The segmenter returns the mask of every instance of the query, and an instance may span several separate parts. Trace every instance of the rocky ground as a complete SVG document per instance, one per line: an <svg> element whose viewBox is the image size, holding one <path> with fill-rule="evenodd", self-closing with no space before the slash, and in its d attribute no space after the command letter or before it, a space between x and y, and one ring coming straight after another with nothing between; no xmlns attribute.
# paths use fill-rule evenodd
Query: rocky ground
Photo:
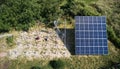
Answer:
<svg viewBox="0 0 120 69"><path fill-rule="evenodd" d="M43 29L38 29L33 31L25 32L18 32L18 34L16 36L15 41L16 45L15 48L8 50L8 54L7 54L10 59L16 59L21 57L22 58L33 59L39 58L44 59L50 59L64 57L70 57L70 53L69 52L62 41L59 37L57 33L52 29L48 28L50 29L41 28Z"/></svg>

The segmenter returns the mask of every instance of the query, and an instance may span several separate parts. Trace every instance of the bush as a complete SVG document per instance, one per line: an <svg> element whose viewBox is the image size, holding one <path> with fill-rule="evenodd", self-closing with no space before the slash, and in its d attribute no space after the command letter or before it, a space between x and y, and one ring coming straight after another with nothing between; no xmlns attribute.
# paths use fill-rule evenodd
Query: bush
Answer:
<svg viewBox="0 0 120 69"><path fill-rule="evenodd" d="M80 14L80 10L84 8L86 5L84 2L85 1L79 1L71 0L67 0L67 3L65 5L61 6L62 11L63 9L63 14L67 16L69 16L73 18L74 18L75 15L79 15Z"/></svg>
<svg viewBox="0 0 120 69"><path fill-rule="evenodd" d="M61 60L52 60L52 62L51 60L49 64L52 66L53 69L64 69L65 67L65 63Z"/></svg>
<svg viewBox="0 0 120 69"><path fill-rule="evenodd" d="M42 69L38 66L34 66L32 67L30 68L32 69Z"/></svg>
<svg viewBox="0 0 120 69"><path fill-rule="evenodd" d="M113 42L116 47L120 48L120 39L118 38L117 37L115 33L111 27L108 27L107 30L108 35L108 39Z"/></svg>
<svg viewBox="0 0 120 69"><path fill-rule="evenodd" d="M5 32L3 31L8 32L10 29L9 28L17 30L25 30L25 31L29 29L29 27L33 26L34 25L36 20L42 21L43 22L47 24L54 20L55 20L60 16L61 16L62 9L61 11L60 6L63 1L53 0L47 1L49 0L6 0L2 2L1 0L0 3L0 32ZM5 25L6 28L3 28L5 27L1 25L1 24Z"/></svg>
<svg viewBox="0 0 120 69"><path fill-rule="evenodd" d="M4 24L0 22L0 33L5 32L11 31L10 30L10 25L6 24Z"/></svg>
<svg viewBox="0 0 120 69"><path fill-rule="evenodd" d="M89 6L84 7L81 11L81 15L88 16L96 16L100 15L95 9Z"/></svg>
<svg viewBox="0 0 120 69"><path fill-rule="evenodd" d="M38 15L38 14L36 13L40 11L36 11L34 10L38 9L39 6L36 4L38 3L34 4L36 3L32 0L31 1L25 0L24 1L20 0L5 0L5 2L0 5L0 11L1 9L0 14L0 32L5 32L3 31L7 32L11 30L11 29L20 30L28 30L29 28L30 27L34 25L34 20L37 19ZM37 5L38 7L36 7Z"/></svg>

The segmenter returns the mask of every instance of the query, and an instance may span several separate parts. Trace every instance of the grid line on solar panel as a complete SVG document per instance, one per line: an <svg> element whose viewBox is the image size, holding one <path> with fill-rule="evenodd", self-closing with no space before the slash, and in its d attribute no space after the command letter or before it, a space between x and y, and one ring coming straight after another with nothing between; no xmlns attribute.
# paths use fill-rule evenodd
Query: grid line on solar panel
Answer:
<svg viewBox="0 0 120 69"><path fill-rule="evenodd" d="M81 52L82 51L82 52L85 52L85 49L86 51L89 51L90 48L90 51L92 51L93 53L94 49L95 49L95 51L99 52L99 51L103 51L104 52L104 51L107 51L108 49L107 47L79 47L75 49L78 50L77 52ZM105 50L103 51L103 50ZM99 50L99 51L98 51Z"/></svg>
<svg viewBox="0 0 120 69"><path fill-rule="evenodd" d="M75 36L76 40L75 38L76 43L76 47L79 47L77 48L76 49L76 54L107 54L108 52L109 51L104 49L106 46L107 48L107 42L106 27L106 21L105 16L78 16L74 19L76 19L75 34L76 38ZM93 49L90 48L94 47L93 48ZM100 50L99 48L100 46ZM81 48L82 47L84 48Z"/></svg>
<svg viewBox="0 0 120 69"><path fill-rule="evenodd" d="M106 28L106 24L78 24L80 23L76 24L76 26L78 26L79 28L79 26L83 28L85 28L82 26L89 27L87 26L92 27L101 27Z"/></svg>
<svg viewBox="0 0 120 69"><path fill-rule="evenodd" d="M80 17L77 19L76 20L77 23L96 23L94 24L99 23L104 23L102 24L106 23L105 17L95 17L95 16L91 18L89 17ZM79 19L81 20L78 20ZM88 19L89 19L89 20L88 21Z"/></svg>

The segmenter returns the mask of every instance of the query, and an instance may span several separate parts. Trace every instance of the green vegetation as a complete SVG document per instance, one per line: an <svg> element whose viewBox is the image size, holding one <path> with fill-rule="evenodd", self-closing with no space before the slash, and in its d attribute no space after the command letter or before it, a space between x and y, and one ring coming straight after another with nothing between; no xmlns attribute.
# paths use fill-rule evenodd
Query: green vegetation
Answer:
<svg viewBox="0 0 120 69"><path fill-rule="evenodd" d="M109 55L101 56L78 56L72 56L71 59L64 59L48 61L41 61L36 60L32 61L29 61L25 59L23 60L19 59L15 60L7 60L11 62L8 63L9 69L57 69L55 68L69 69L109 69L116 63L120 63L120 40L120 4L119 0L77 0L1 0L0 3L0 33L4 32L8 32L12 30L19 30L28 31L30 27L34 26L36 23L36 21L46 24L47 27L53 27L53 26L52 22L57 19L66 19L68 24L73 24L74 27L74 16L78 15L83 16L101 16L103 15L107 17L107 26L108 38L112 43L107 44L110 46L109 53L110 51ZM11 47L15 44L14 43L13 37L7 37L6 39L7 45ZM2 44L0 45L5 45L3 44Z"/></svg>
<svg viewBox="0 0 120 69"><path fill-rule="evenodd" d="M48 25L51 25L52 21L62 17L68 17L69 14L70 17L74 17L74 16L79 14L82 15L99 15L99 14L95 9L90 6L86 5L85 2L81 1L69 0L60 0L62 1L56 0L49 1L45 0L44 1L42 0L29 0L31 1L25 0L5 0L0 3L0 11L1 9L0 13L1 17L0 18L0 32L7 32L14 29L17 30L22 30L26 31L30 29L28 28L33 26L34 24L35 26L35 21L37 20L44 23Z"/></svg>
<svg viewBox="0 0 120 69"><path fill-rule="evenodd" d="M120 39L118 39L115 33L112 28L108 28L107 32L108 30L108 36L109 34L108 39L114 43L116 47L120 48Z"/></svg>
<svg viewBox="0 0 120 69"><path fill-rule="evenodd" d="M54 69L65 69L65 63L61 60L51 60L53 61L49 61L51 62L49 63L52 67Z"/></svg>
<svg viewBox="0 0 120 69"><path fill-rule="evenodd" d="M59 13L60 11L58 7L59 7L60 2L56 0L49 1L45 0L44 1L42 0L29 0L31 1L27 0L4 0L4 2L1 2L0 9L1 10L0 13L0 32L7 32L13 29L18 30L22 30L27 31L29 28L30 27L34 25L36 20L38 20L42 22L47 23L59 16Z"/></svg>
<svg viewBox="0 0 120 69"><path fill-rule="evenodd" d="M8 46L8 48L10 48L14 46L15 45L14 38L13 36L10 36L6 38L6 42Z"/></svg>
<svg viewBox="0 0 120 69"><path fill-rule="evenodd" d="M31 67L31 69L40 69L40 67L38 66L35 66Z"/></svg>
<svg viewBox="0 0 120 69"><path fill-rule="evenodd" d="M107 22L108 30L109 34L108 34L109 39L118 47L120 47L119 45L120 41L120 22L120 14L119 7L120 5L118 1L116 0L107 1L101 0L87 0L83 1L77 0L54 0L50 1L44 0L25 0L4 0L0 1L0 20L0 32L7 32L11 30L21 30L28 31L30 27L34 26L36 23L36 21L38 21L47 25L45 26L52 27L53 25L53 21L59 18L67 19L67 22L72 23L73 23L74 17L74 16L78 15L85 16L93 16L106 15L107 17ZM114 32L113 32L116 36L114 40L110 37L109 36L110 36L111 32L109 32L109 30L109 28L112 28Z"/></svg>

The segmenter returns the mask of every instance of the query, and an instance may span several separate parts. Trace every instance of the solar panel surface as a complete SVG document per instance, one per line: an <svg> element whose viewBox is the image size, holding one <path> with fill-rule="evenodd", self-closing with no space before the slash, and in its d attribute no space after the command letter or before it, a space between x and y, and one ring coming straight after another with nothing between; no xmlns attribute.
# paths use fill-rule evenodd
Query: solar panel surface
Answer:
<svg viewBox="0 0 120 69"><path fill-rule="evenodd" d="M106 17L104 16L76 16L75 19L76 22L75 27L75 52L78 56L79 54L82 55L101 55L108 54L107 38L106 23Z"/></svg>

